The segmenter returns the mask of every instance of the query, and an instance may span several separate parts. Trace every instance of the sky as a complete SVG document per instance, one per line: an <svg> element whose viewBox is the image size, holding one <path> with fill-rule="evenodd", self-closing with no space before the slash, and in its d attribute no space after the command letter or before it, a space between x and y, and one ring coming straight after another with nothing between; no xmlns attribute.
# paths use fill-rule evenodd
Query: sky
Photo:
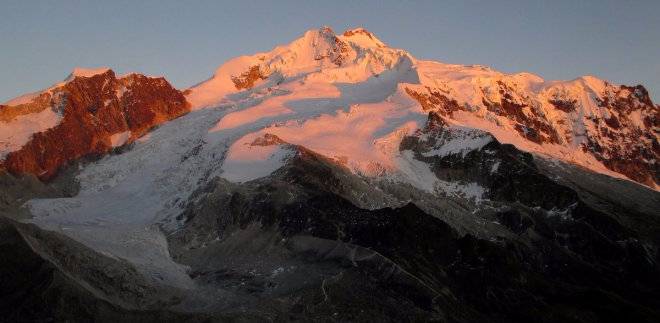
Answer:
<svg viewBox="0 0 660 323"><path fill-rule="evenodd" d="M592 75L621 84L644 84L656 102L660 102L660 0L578 1L384 1L185 1L28 1L0 0L0 102L47 87L65 78L74 67L109 67L119 74L134 72L166 77L174 86L183 89L209 78L218 66L231 57L265 51L298 38L307 30L327 25L339 33L349 28L364 27L390 46L405 49L418 58L458 64L481 64L509 73L532 72L546 79L572 79L582 75Z"/></svg>

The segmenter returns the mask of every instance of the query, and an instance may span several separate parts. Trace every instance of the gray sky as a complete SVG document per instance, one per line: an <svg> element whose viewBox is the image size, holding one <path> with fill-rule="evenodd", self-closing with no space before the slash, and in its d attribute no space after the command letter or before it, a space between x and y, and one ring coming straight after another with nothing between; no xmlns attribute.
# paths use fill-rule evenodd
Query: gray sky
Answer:
<svg viewBox="0 0 660 323"><path fill-rule="evenodd" d="M164 76L178 88L186 88L209 77L220 64L231 57L268 50L278 44L286 43L302 35L305 30L329 25L337 32L360 26L365 27L391 46L406 49L416 57L460 64L482 64L508 73L525 71L538 74L546 79L569 79L588 74L622 84L644 84L656 101L660 101L660 1L418 1L414 2L392 1L236 1L224 3L217 1L30 1L0 0L0 102L25 93L41 89L65 78L75 66L89 67L109 66L119 73L134 72Z"/></svg>

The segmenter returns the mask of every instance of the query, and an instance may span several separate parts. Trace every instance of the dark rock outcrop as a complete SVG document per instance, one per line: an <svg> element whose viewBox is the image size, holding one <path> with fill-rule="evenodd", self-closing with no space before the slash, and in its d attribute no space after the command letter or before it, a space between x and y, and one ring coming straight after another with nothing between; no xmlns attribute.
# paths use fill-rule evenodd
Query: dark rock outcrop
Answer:
<svg viewBox="0 0 660 323"><path fill-rule="evenodd" d="M536 167L532 156L495 141L466 156L454 155L444 160L427 160L438 174L447 162L455 169L454 180L483 178L480 183L488 186L492 207L491 213L476 216L466 211L461 221L496 221L508 233L487 239L457 232L451 225L414 204L370 210L357 207L341 193L355 190L344 177L351 176L329 160L303 149L285 166L269 177L236 186L219 179L197 192L181 218L185 223L182 229L170 237L174 258L194 268L196 282L207 284L218 284L257 299L258 309L277 300L273 316L278 319L359 321L394 321L407 320L461 322L616 322L632 317L641 322L652 322L660 317L656 308L660 301L658 241L653 237L660 225L655 215L647 212L623 211L613 214L599 209L606 201L598 198L586 200L577 191L553 180ZM407 148L421 150L423 143L409 139ZM431 126L439 136L445 129L437 123ZM496 172L490 167L495 160L500 163ZM305 284L292 285L302 277Z"/></svg>

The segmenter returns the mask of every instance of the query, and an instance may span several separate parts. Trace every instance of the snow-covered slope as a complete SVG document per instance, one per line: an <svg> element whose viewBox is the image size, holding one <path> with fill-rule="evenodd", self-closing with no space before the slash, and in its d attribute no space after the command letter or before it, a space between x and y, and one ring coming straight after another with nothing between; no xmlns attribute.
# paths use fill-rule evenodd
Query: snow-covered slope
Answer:
<svg viewBox="0 0 660 323"><path fill-rule="evenodd" d="M272 133L288 142L299 144L348 164L358 173L378 174L384 171L396 172L397 138L418 128L429 111L440 111L449 123L490 132L500 141L513 144L521 149L577 164L597 172L619 177L627 177L651 187L657 187L656 160L658 153L658 107L653 104L644 88L620 86L589 76L569 81L546 81L538 76L527 73L509 75L481 66L454 65L416 59L406 51L390 48L365 29L350 30L341 35L334 34L330 28L307 31L303 37L269 52L236 58L222 65L212 78L189 90L187 97L195 108L252 101L247 108L231 112L221 120L212 131L220 131L248 126L257 126L262 133Z"/></svg>
<svg viewBox="0 0 660 323"><path fill-rule="evenodd" d="M22 147L29 141L33 134L45 131L59 124L63 118L62 113L52 108L48 108L41 111L24 115L19 115L11 119L0 122L0 159L2 159L11 152L18 150Z"/></svg>
<svg viewBox="0 0 660 323"><path fill-rule="evenodd" d="M507 75L484 67L449 65L433 62L418 62L421 84L407 86L406 90L427 110L440 110L446 118L454 123L491 132L502 142L511 143L521 149L580 165L594 171L618 177L626 177L651 187L657 187L657 158L660 153L658 142L659 108L652 103L646 90L641 86L632 87L615 85L588 75L571 81L546 81L537 76L526 73Z"/></svg>
<svg viewBox="0 0 660 323"><path fill-rule="evenodd" d="M289 83L294 80L315 83L353 84L366 81L373 76L406 65L410 66L413 59L407 52L387 47L372 34L363 29L348 30L344 35L336 35L328 26L317 30L309 30L300 38L286 45L279 46L268 52L234 58L219 67L210 79L190 89L188 99L194 106L201 107L234 101L236 97L230 95L246 90L273 87L283 83ZM316 89L319 96L327 95L320 89Z"/></svg>

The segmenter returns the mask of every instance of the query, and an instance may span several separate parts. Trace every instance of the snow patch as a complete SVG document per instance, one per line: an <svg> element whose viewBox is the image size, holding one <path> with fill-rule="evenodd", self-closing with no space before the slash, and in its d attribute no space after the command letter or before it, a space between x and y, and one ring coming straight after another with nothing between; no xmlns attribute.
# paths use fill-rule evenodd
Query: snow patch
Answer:
<svg viewBox="0 0 660 323"><path fill-rule="evenodd" d="M93 68L89 68L75 67L72 72L69 76L65 81L69 81L74 79L76 77L91 77L96 75L105 73L111 69L107 67Z"/></svg>
<svg viewBox="0 0 660 323"><path fill-rule="evenodd" d="M439 180L436 187L439 191L443 192L447 195L472 200L477 203L480 203L483 199L486 189L480 185L476 183L472 182L463 183L459 182L451 182L443 181Z"/></svg>
<svg viewBox="0 0 660 323"><path fill-rule="evenodd" d="M490 173L493 174L497 172L499 168L501 162L499 160L494 163L493 164L491 167Z"/></svg>
<svg viewBox="0 0 660 323"><path fill-rule="evenodd" d="M450 196L468 199L478 203L482 201L483 197L486 192L485 188L476 183L470 182L451 182L438 179L432 171L427 163L417 160L414 156L414 152L409 150L405 150L396 158L397 164L397 172L389 177L398 181L403 181L408 183L415 187L432 194L441 193Z"/></svg>
<svg viewBox="0 0 660 323"><path fill-rule="evenodd" d="M267 176L284 165L287 160L294 156L295 152L288 146L276 143L268 145L259 145L254 143L257 138L254 133L240 139L230 147L223 165L221 177L233 182L241 183Z"/></svg>
<svg viewBox="0 0 660 323"><path fill-rule="evenodd" d="M44 91L38 91L36 92L28 93L12 99L2 104L4 105L11 106L15 106L23 104L26 104L31 102L40 95Z"/></svg>
<svg viewBox="0 0 660 323"><path fill-rule="evenodd" d="M414 153L409 150L404 150L396 159L398 172L403 175L402 178L411 185L415 187L430 193L435 193L436 186L439 182L439 180L431 170L428 164L425 163L414 158Z"/></svg>
<svg viewBox="0 0 660 323"><path fill-rule="evenodd" d="M442 142L441 146L424 153L422 154L427 157L434 156L442 157L460 153L464 158L470 151L479 150L492 141L492 137L482 132L478 131L461 129L458 131L450 128L447 132L449 137Z"/></svg>
<svg viewBox="0 0 660 323"><path fill-rule="evenodd" d="M34 134L45 131L58 125L63 120L63 115L54 111L52 108L48 108L36 113L21 115L8 122L0 122L0 159L5 158L10 152L18 150L23 146L28 143Z"/></svg>
<svg viewBox="0 0 660 323"><path fill-rule="evenodd" d="M112 148L113 147L118 147L123 145L127 142L131 135L131 131L123 131L125 132L118 133L111 135L110 139Z"/></svg>

